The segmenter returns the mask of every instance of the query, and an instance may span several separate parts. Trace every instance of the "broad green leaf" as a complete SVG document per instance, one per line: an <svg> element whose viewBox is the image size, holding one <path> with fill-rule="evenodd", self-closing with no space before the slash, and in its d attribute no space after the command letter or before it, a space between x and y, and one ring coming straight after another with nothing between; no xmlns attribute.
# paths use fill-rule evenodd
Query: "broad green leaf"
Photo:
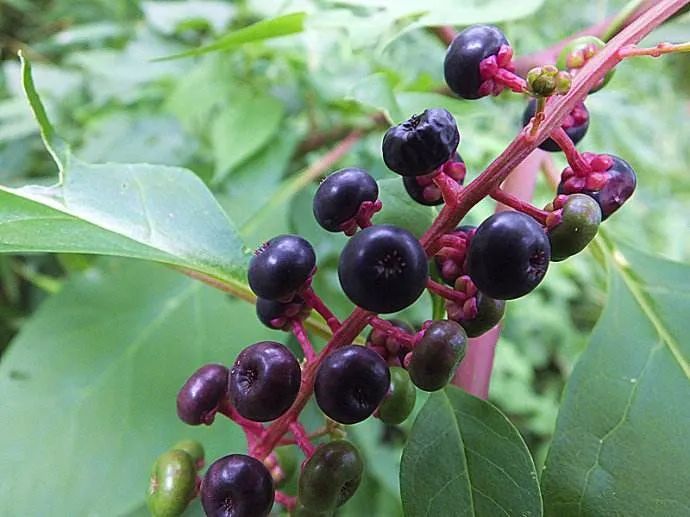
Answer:
<svg viewBox="0 0 690 517"><path fill-rule="evenodd" d="M232 90L232 96L229 102L214 120L211 132L211 138L216 166L215 181L220 182L235 167L250 157L264 146L278 130L284 111L282 103L272 96L253 91L248 88L239 87Z"/></svg>
<svg viewBox="0 0 690 517"><path fill-rule="evenodd" d="M412 428L408 443L403 452L400 475L402 501L406 517L510 515L514 516L542 516L542 505L535 467L527 447L518 432L502 413L490 403L476 398L457 388L451 386L445 390L433 393L419 414Z"/></svg>
<svg viewBox="0 0 690 517"><path fill-rule="evenodd" d="M349 98L367 107L373 108L377 111L381 111L388 120L396 122L401 120L404 115L397 103L395 95L387 77L382 73L376 73L363 79L353 86Z"/></svg>
<svg viewBox="0 0 690 517"><path fill-rule="evenodd" d="M220 31L228 24L234 12L234 8L231 4L215 0L159 1L145 1L141 3L141 8L148 24L165 34L174 34L182 24L191 20L199 20L212 27L214 31Z"/></svg>
<svg viewBox="0 0 690 517"><path fill-rule="evenodd" d="M45 302L23 328L4 355L0 368L0 421L7 423L0 435L0 515L122 515L142 505L151 464L158 455L179 440L187 437L198 439L206 446L208 461L230 452L244 452L246 448L240 429L219 416L211 427L189 427L176 417L175 400L178 389L195 369L208 362L231 363L242 348L268 335L256 322L252 306L240 301L231 301L225 295L158 265L119 260L108 260L69 281L60 293Z"/></svg>
<svg viewBox="0 0 690 517"><path fill-rule="evenodd" d="M222 279L246 291L242 281L247 258L236 230L203 182L190 171L180 168L139 164L88 164L73 157L67 145L59 138L48 119L31 81L30 69L27 62L24 69L24 80L28 98L38 121L46 146L53 156L60 170L59 184L49 187L33 185L17 188L0 187L0 251L17 253L39 251L92 253L116 255L158 261L188 268Z"/></svg>
<svg viewBox="0 0 690 517"><path fill-rule="evenodd" d="M221 37L212 43L198 48L170 56L157 59L156 61L182 58L196 56L216 51L225 51L230 50L247 43L255 42L278 37L290 35L302 32L306 14L301 12L299 13L293 13L270 19L261 20L253 24L231 32Z"/></svg>
<svg viewBox="0 0 690 517"><path fill-rule="evenodd" d="M686 515L690 510L690 495L687 484L687 474L690 469L690 450L688 439L688 424L690 420L690 348L688 315L690 311L690 267L647 255L626 246L617 249L605 242L598 247L607 254L609 270L609 299L587 349L576 366L566 388L554 438L542 476L545 506L549 514L566 516L575 515Z"/></svg>
<svg viewBox="0 0 690 517"><path fill-rule="evenodd" d="M383 209L373 217L373 222L377 224L391 224L403 227L419 238L429 227L433 221L435 212L432 207L424 206L413 201L407 193L403 185L402 177L379 180L379 198L383 204Z"/></svg>

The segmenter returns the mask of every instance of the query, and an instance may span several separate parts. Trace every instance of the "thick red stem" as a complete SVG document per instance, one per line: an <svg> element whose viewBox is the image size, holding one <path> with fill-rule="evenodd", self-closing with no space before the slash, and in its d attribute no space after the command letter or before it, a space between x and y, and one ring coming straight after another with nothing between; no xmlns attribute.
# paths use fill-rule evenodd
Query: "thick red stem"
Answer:
<svg viewBox="0 0 690 517"><path fill-rule="evenodd" d="M341 324L337 318L310 286L301 293L301 294L306 303L315 310L323 317L330 329L334 332L339 328Z"/></svg>
<svg viewBox="0 0 690 517"><path fill-rule="evenodd" d="M310 438L303 426L297 421L293 421L289 426L289 428L295 438L295 442L302 451L307 458L309 458L314 454L315 446L311 443Z"/></svg>
<svg viewBox="0 0 690 517"><path fill-rule="evenodd" d="M577 175L586 175L584 174L592 168L590 166L581 154L576 148L572 140L568 135L565 130L560 127L551 132L551 137L562 150L569 164Z"/></svg>
<svg viewBox="0 0 690 517"><path fill-rule="evenodd" d="M431 292L438 295L447 300L453 301L459 304L463 304L466 301L467 297L464 293L461 293L449 287L439 283L431 279L427 279L427 289Z"/></svg>

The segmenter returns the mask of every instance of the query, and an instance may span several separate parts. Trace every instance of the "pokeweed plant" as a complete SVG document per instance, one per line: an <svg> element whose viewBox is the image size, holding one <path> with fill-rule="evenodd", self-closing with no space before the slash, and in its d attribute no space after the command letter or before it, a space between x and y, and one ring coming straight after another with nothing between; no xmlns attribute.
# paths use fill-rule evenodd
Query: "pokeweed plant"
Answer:
<svg viewBox="0 0 690 517"><path fill-rule="evenodd" d="M398 225L376 223L387 208L374 178L356 164L331 173L314 193L312 214L324 231L348 236L337 261L338 286L356 308L341 320L317 293L318 257L310 241L296 234L271 235L249 254L219 204L198 177L181 168L143 165L89 164L79 160L54 129L34 88L30 63L21 55L24 88L46 146L59 169L60 182L52 187L0 188L0 252L46 251L109 254L166 263L177 271L255 304L257 318L264 326L293 335L298 351L273 340L248 343L232 362L189 365L193 372L177 392L177 415L189 426L216 425L221 417L234 423L244 435L246 447L213 459L206 471L203 447L196 441L179 442L155 460L145 498L153 515L179 515L198 497L207 516L264 516L285 510L292 515L333 515L346 509L372 462L348 437L350 426L374 417L393 429L414 415L400 463L400 493L404 515L681 515L690 504L682 479L666 471L669 465L690 465L683 438L690 416L687 398L690 375L690 350L680 339L687 303L672 295L689 287L687 267L655 259L618 244L599 226L619 211L635 192L637 176L626 159L604 152L580 152L575 146L594 123L585 105L588 96L604 88L616 66L627 58L688 52L690 44L661 43L648 49L637 45L639 41L689 2L661 0L617 22L620 30L606 43L591 36L571 39L562 49L555 65L546 62L518 75L514 50L500 28L475 24L455 34L450 28L438 28L438 36L449 44L442 70L451 93L469 101L509 91L528 97L522 129L511 143L472 182L466 182L466 165L461 156L462 122L445 109L432 106L388 128L381 142L381 158L414 202L441 208L422 236ZM541 478L518 430L486 397L497 330L509 301L529 294L543 281L552 262L564 261L589 246L608 265L611 301L566 390L555 436ZM568 165L553 181L553 200L540 209L501 186L536 147L565 155ZM435 311L417 329L400 320L380 317L410 308L425 291L433 295ZM492 198L506 207L474 227L462 220L484 198ZM321 165L326 169L341 157L360 133L355 129ZM250 40L272 30L270 21L243 30ZM312 399L324 417L318 427L304 410ZM299 451L303 459L290 486L291 464ZM225 48L223 41L182 56ZM312 342L314 335L325 336L326 344L319 350ZM615 378L601 369L618 360ZM227 46L240 44L242 34L226 40ZM298 30L294 15L284 33ZM417 413L414 402L431 392ZM627 324L619 317L623 310L635 324Z"/></svg>

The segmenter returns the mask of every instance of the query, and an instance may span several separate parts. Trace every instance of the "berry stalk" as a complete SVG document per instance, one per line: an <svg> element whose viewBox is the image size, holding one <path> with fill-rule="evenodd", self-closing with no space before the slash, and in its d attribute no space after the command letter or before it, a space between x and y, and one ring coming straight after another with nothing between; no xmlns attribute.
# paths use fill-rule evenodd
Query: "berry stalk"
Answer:
<svg viewBox="0 0 690 517"><path fill-rule="evenodd" d="M517 211L527 214L545 226L549 213L536 207L530 203L522 200L518 197L499 188L495 188L490 194L493 199Z"/></svg>
<svg viewBox="0 0 690 517"><path fill-rule="evenodd" d="M304 326L300 320L296 319L292 321L292 331L295 337L299 343L302 350L305 358L308 363L314 360L316 356L315 352L305 330Z"/></svg>

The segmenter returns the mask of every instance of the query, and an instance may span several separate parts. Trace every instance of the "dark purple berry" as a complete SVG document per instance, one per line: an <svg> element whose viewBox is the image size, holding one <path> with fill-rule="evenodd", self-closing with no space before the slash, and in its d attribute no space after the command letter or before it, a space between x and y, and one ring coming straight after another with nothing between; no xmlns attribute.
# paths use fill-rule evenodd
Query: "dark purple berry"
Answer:
<svg viewBox="0 0 690 517"><path fill-rule="evenodd" d="M311 512L325 512L317 515L331 515L336 508L343 505L355 492L359 485L362 477L364 465L359 452L356 447L346 440L335 440L318 447L314 453L305 463L299 481L298 501L307 510ZM307 516L315 513L306 513Z"/></svg>
<svg viewBox="0 0 690 517"><path fill-rule="evenodd" d="M227 395L228 380L229 372L225 366L218 364L207 364L198 369L184 384L177 395L177 413L180 419L189 425L211 424L219 407Z"/></svg>
<svg viewBox="0 0 690 517"><path fill-rule="evenodd" d="M451 158L455 152L460 141L460 137L456 123L453 117L447 110L440 108L426 109L421 115L415 115L401 124L389 128L383 138L382 151L384 161L388 168L403 176L417 176L429 174Z"/></svg>
<svg viewBox="0 0 690 517"><path fill-rule="evenodd" d="M233 454L221 458L216 461L208 468L201 485L201 501L205 514L210 517L264 517L268 516L273 505L275 493L271 476L266 467L261 462L254 458L243 454Z"/></svg>
<svg viewBox="0 0 690 517"><path fill-rule="evenodd" d="M583 194L571 194L567 199L562 210L562 219L560 223L548 231L551 248L551 260L555 262L563 260L582 251L595 236L602 219L601 210L597 202L590 196Z"/></svg>
<svg viewBox="0 0 690 517"><path fill-rule="evenodd" d="M589 126L589 112L583 103L578 103L564 120L562 127L575 144L579 143L586 134ZM536 112L536 99L531 99L528 103L523 115L522 122L523 127L527 125ZM550 138L540 144L539 148L545 151L552 152L557 152L562 151L555 141Z"/></svg>
<svg viewBox="0 0 690 517"><path fill-rule="evenodd" d="M301 383L301 369L294 355L282 344L270 341L254 343L242 351L237 358L230 374L229 393L231 402L241 416L254 421L263 422L272 420L282 415L295 401Z"/></svg>
<svg viewBox="0 0 690 517"><path fill-rule="evenodd" d="M343 424L352 424L365 420L375 411L389 390L390 380L389 368L386 363L377 353L366 347L350 345L335 351L326 358L317 371L314 387L317 404L328 417Z"/></svg>
<svg viewBox="0 0 690 517"><path fill-rule="evenodd" d="M300 296L295 296L293 300L289 302L282 302L258 297L255 306L258 319L269 328L277 330L288 330L290 321L294 319L300 320L305 318L308 314L309 310Z"/></svg>
<svg viewBox="0 0 690 517"><path fill-rule="evenodd" d="M249 284L252 290L256 295L266 299L286 301L292 297L306 282L314 269L316 261L314 250L308 241L296 235L280 235L270 240L257 250L249 263L248 278Z"/></svg>
<svg viewBox="0 0 690 517"><path fill-rule="evenodd" d="M313 203L313 215L321 227L330 232L340 232L342 224L356 216L362 203L367 201L374 202L378 197L378 186L374 178L363 169L355 168L346 168L335 172L327 177L320 185L314 196Z"/></svg>
<svg viewBox="0 0 690 517"><path fill-rule="evenodd" d="M409 377L415 385L425 391L435 391L444 387L452 378L459 363L466 353L467 341L467 336L463 328L456 322L444 320L433 322L426 330L422 338L413 350L408 367Z"/></svg>
<svg viewBox="0 0 690 517"><path fill-rule="evenodd" d="M482 81L480 74L480 62L490 56L496 56L503 45L510 45L503 33L497 27L486 25L473 25L460 32L452 41L447 51L444 63L444 71L446 83L453 92L466 99L476 99L482 96L479 91Z"/></svg>
<svg viewBox="0 0 690 517"><path fill-rule="evenodd" d="M548 268L550 257L550 244L544 229L531 217L522 213L513 211L505 211L493 215L484 221L477 229L471 241L468 258L469 275L480 291L493 298L501 300L518 298L533 290L542 280Z"/></svg>
<svg viewBox="0 0 690 517"><path fill-rule="evenodd" d="M415 302L424 290L428 276L427 259L423 248L417 239L408 231L392 225L375 225L361 231L351 238L344 248L339 258L338 273L341 286L348 298L355 304L369 311L380 313L390 313L400 311Z"/></svg>
<svg viewBox="0 0 690 517"><path fill-rule="evenodd" d="M440 189L435 184L433 180L433 174L421 176L406 176L402 178L404 187L409 196L418 203L427 206L437 206L444 202ZM450 167L443 167L445 173L454 179L459 185L463 184L466 170L464 162L457 152L452 162L446 162Z"/></svg>
<svg viewBox="0 0 690 517"><path fill-rule="evenodd" d="M609 160L610 166L604 171L596 172L604 176L603 185L597 189L593 189L573 187L571 182L578 178L562 179L558 187L558 194L565 194L582 193L591 196L600 205L603 221L620 208L632 195L636 187L636 175L632 167L624 160L613 155L599 155L599 159Z"/></svg>

